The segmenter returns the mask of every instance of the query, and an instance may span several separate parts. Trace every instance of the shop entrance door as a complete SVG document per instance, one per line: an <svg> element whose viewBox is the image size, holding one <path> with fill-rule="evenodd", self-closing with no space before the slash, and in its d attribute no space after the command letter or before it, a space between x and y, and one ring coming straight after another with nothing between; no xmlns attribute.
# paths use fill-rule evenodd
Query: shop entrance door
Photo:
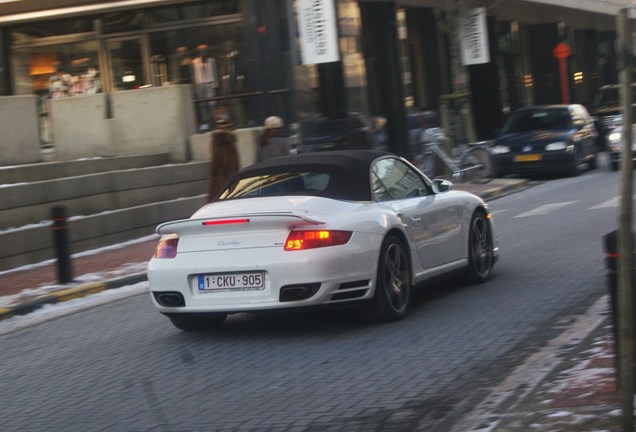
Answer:
<svg viewBox="0 0 636 432"><path fill-rule="evenodd" d="M145 76L143 57L143 39L139 36L134 37L120 38L107 40L108 61L110 66L111 86L112 91L133 89L142 87L147 84Z"/></svg>

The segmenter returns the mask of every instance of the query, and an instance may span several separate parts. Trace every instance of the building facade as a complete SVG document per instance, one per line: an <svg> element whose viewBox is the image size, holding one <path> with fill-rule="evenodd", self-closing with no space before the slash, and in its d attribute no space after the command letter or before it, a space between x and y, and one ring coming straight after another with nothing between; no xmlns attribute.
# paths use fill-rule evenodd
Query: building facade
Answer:
<svg viewBox="0 0 636 432"><path fill-rule="evenodd" d="M196 120L192 133L204 133L212 127L214 113L225 109L241 128L259 126L268 115L278 115L307 135L322 135L319 126L326 123L346 140L355 140L353 132L384 125L390 149L402 154L408 154L409 114L425 111L436 111L450 103L450 111L456 118L467 105L472 116L477 139L491 139L509 111L524 105L563 102L565 87L569 102L589 103L597 87L617 81L614 20L623 2L616 0L535 0L458 0L454 2L431 0L380 1L362 0L125 0L111 1L59 0L54 3L41 0L19 0L0 4L0 96L35 95L39 104L41 145L55 145L48 109L52 100L183 84L190 86ZM448 30L449 7L483 8L486 17L488 62L465 66L466 104L453 107L457 91L452 34ZM320 14L325 5L334 7L338 56L330 61L317 63L305 62L298 16L301 6ZM554 49L559 42L568 45L565 79L561 74Z"/></svg>

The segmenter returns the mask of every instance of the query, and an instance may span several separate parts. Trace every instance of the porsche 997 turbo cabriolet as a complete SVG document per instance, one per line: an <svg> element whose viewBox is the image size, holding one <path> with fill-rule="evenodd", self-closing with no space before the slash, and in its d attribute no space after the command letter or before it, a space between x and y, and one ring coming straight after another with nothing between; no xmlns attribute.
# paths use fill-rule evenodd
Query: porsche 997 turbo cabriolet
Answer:
<svg viewBox="0 0 636 432"><path fill-rule="evenodd" d="M486 203L476 195L453 189L450 181L430 179L405 159L389 152L369 150L351 150L290 155L260 162L244 169L227 181L225 189L188 219L166 222L156 228L161 237L147 270L153 304L178 328L186 331L206 329L221 326L229 314L315 306L351 306L351 310L365 320L384 322L400 320L407 313L414 289L425 280L449 272L462 272L469 281L480 284L490 278L498 253L491 214Z"/></svg>

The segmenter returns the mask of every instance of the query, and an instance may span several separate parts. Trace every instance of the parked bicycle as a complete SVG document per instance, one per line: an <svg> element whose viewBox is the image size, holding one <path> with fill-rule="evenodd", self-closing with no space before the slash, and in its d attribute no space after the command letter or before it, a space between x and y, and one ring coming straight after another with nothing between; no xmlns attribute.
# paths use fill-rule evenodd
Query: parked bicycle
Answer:
<svg viewBox="0 0 636 432"><path fill-rule="evenodd" d="M492 155L485 142L480 142L465 144L460 147L459 157L455 158L450 156L444 149L442 145L444 141L443 132L439 131L433 131L430 135L435 139L429 140L421 144L422 151L416 157L416 165L426 174L431 178L440 177L439 162L443 163L450 171L452 177L452 181L456 183L469 182L479 184L489 183L495 176L494 162Z"/></svg>

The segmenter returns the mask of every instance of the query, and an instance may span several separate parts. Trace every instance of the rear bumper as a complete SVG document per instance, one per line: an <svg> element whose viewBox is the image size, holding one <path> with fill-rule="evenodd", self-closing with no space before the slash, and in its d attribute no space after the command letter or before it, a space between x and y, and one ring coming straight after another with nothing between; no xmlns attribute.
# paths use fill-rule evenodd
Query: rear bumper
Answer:
<svg viewBox="0 0 636 432"><path fill-rule="evenodd" d="M285 252L282 247L245 249L241 250L198 253L183 253L172 259L151 259L147 272L153 304L160 312L167 313L185 312L198 313L224 312L229 313L346 303L370 299L373 295L377 267L368 264L377 262L381 236L371 237L377 244L350 244L339 246L337 251L316 250ZM198 276L219 273L251 272L262 271L265 282L263 288L242 290L213 290L203 291L198 288ZM302 294L310 289L312 294L306 296ZM299 297L295 299L295 293L299 293Z"/></svg>
<svg viewBox="0 0 636 432"><path fill-rule="evenodd" d="M499 174L530 173L564 173L572 170L575 162L575 158L573 153L541 153L540 160L532 161L516 161L514 154L495 155L494 158Z"/></svg>

